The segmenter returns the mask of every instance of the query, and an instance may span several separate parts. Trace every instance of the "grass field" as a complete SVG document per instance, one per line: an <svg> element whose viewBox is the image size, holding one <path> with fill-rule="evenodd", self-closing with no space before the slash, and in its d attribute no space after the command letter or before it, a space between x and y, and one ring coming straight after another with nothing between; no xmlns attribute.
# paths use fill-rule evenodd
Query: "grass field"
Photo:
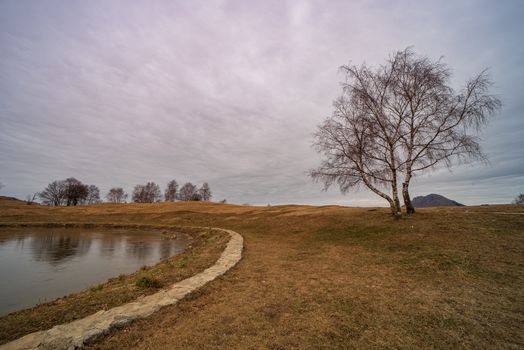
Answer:
<svg viewBox="0 0 524 350"><path fill-rule="evenodd" d="M242 260L235 268L174 306L165 308L150 317L114 331L89 347L96 349L140 348L145 349L265 348L269 349L374 348L524 348L524 208L516 206L455 207L420 210L415 216L396 221L389 216L387 209L297 206L252 207L207 203L170 203L114 205L107 204L90 206L59 208L23 205L12 201L2 201L0 209L0 222L59 222L114 223L220 227L234 230L244 235L245 247ZM218 237L216 243L206 245L205 259L195 258L194 264L201 268L217 256L224 243ZM14 320L0 317L0 329L9 337L9 324ZM57 321L60 317L50 311L43 317ZM38 310L31 315L21 313L19 322L36 315ZM72 296L63 303L74 303L77 297Z"/></svg>

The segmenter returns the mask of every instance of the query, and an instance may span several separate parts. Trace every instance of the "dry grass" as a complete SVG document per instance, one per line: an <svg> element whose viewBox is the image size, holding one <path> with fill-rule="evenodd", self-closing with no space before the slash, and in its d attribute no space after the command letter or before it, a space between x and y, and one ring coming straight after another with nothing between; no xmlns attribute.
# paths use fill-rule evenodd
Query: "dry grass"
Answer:
<svg viewBox="0 0 524 350"><path fill-rule="evenodd" d="M101 205L77 208L10 207L0 213L0 221L59 221L174 224L223 227L238 231L245 237L245 249L242 261L232 270L174 306L167 307L150 317L115 331L90 347L100 349L141 348L145 349L184 348L261 348L276 349L299 348L524 348L524 217L522 208L515 206L458 207L421 210L413 217L394 222L384 209L294 206L255 207L197 203L143 205Z"/></svg>
<svg viewBox="0 0 524 350"><path fill-rule="evenodd" d="M123 275L110 279L105 283L94 286L87 290L79 293L75 293L31 308L0 317L0 344L13 340L31 332L48 329L55 325L70 322L77 319L85 317L98 311L111 308L134 300L141 296L152 294L164 286L168 286L195 274L214 264L223 250L228 238L227 234L213 230L187 229L176 230L192 236L191 247L184 252L173 257L164 260L152 267L143 267L133 274ZM146 225L145 229L152 230Z"/></svg>

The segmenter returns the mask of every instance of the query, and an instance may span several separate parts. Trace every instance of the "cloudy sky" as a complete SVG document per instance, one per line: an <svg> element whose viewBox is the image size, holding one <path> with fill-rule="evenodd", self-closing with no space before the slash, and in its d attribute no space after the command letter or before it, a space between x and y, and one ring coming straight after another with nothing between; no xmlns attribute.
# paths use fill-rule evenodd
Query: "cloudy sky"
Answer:
<svg viewBox="0 0 524 350"><path fill-rule="evenodd" d="M21 197L43 189L52 180L74 176L86 183L98 185L103 193L117 184L130 192L135 184L153 180L163 187L172 177L180 183L208 181L217 201L224 198L233 203L272 204L284 203L335 204L361 206L388 204L363 189L343 196L335 189L325 192L308 178L305 171L318 165L320 159L310 144L317 125L331 113L331 102L340 92L340 64L353 63L381 64L393 51L412 46L420 54L443 59L453 68L452 86L460 88L467 78L487 67L496 83L492 91L503 100L504 106L482 135L482 144L492 164L475 164L427 173L414 182L412 195L439 193L466 204L507 203L524 190L524 4L520 1L197 1L47 1L4 0L0 2L0 182L6 184L0 194Z"/></svg>

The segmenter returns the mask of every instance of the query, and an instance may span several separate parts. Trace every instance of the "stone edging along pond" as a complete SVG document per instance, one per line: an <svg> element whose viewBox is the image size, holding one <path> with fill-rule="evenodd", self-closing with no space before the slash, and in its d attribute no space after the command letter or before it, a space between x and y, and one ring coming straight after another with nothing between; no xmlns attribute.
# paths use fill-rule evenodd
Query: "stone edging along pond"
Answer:
<svg viewBox="0 0 524 350"><path fill-rule="evenodd" d="M105 334L112 328L121 327L136 319L146 317L154 313L162 307L174 304L190 293L228 271L240 261L243 247L243 239L241 235L233 231L219 228L212 228L229 234L230 239L220 257L214 265L191 277L174 284L169 288L141 298L132 302L106 310L102 310L84 318L65 324L55 326L48 330L32 333L6 344L0 346L0 350L15 349L73 349L78 348L87 343L95 340ZM145 227L141 225L94 225L90 227L109 227L115 228ZM54 225L50 224L51 227L81 227L77 224L62 224ZM171 228L167 226L158 226L158 228ZM79 224L83 227L89 227L88 225ZM13 225L21 227L25 224Z"/></svg>

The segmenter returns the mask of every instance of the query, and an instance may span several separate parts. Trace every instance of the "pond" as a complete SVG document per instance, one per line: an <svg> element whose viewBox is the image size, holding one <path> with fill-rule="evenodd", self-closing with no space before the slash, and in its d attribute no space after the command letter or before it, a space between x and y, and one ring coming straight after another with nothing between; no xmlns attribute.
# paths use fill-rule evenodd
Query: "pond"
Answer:
<svg viewBox="0 0 524 350"><path fill-rule="evenodd" d="M112 277L136 271L145 265L153 265L161 260L182 252L187 245L189 237L178 233L175 239L165 239L158 230L128 229L26 228L0 228L0 315L26 308L75 292L81 291L103 282Z"/></svg>

